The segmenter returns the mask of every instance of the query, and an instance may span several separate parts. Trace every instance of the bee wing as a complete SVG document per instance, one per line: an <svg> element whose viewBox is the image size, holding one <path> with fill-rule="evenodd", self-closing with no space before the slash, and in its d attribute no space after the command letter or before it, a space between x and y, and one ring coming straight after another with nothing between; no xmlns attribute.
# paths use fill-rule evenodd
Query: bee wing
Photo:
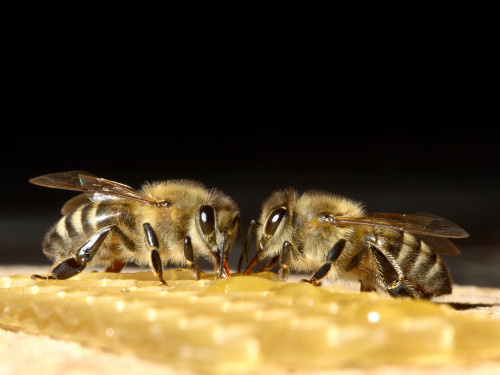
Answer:
<svg viewBox="0 0 500 375"><path fill-rule="evenodd" d="M77 170L75 171L65 172L49 174L36 177L30 179L29 182L38 185L47 187L63 189L68 190L73 190L84 191L84 189L79 176L86 176L98 178L90 173L83 171Z"/></svg>
<svg viewBox="0 0 500 375"><path fill-rule="evenodd" d="M42 186L67 190L81 191L90 196L92 200L103 200L115 197L130 199L135 200L154 205L165 205L166 202L158 201L150 197L145 196L140 192L126 185L102 178L97 177L87 172L86 171L72 171L49 174L33 178L28 181L31 183ZM71 199L67 204L72 207Z"/></svg>
<svg viewBox="0 0 500 375"><path fill-rule="evenodd" d="M461 254L460 250L456 247L454 243L446 238L442 237L435 237L419 235L414 233L414 236L422 241L428 245L430 249L437 253L451 255L459 255Z"/></svg>
<svg viewBox="0 0 500 375"><path fill-rule="evenodd" d="M335 217L334 222L338 224L353 224L360 225L381 226L409 232L418 235L428 237L453 238L464 238L470 235L455 223L431 213L423 212L422 213L410 214L374 213L367 216L358 218L340 217Z"/></svg>

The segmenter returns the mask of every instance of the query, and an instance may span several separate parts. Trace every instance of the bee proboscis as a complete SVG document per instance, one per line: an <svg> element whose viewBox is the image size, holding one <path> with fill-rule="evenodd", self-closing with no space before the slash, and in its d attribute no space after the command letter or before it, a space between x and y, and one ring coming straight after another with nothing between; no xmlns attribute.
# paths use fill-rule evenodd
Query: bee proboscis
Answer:
<svg viewBox="0 0 500 375"><path fill-rule="evenodd" d="M454 223L431 213L403 214L377 213L367 214L360 203L338 195L320 191L310 191L300 194L292 188L276 191L264 202L259 220L252 222L251 228L256 231L257 250L244 272L248 276L257 263L268 260L263 269L268 270L279 262L279 275L282 280L286 280L290 271L305 272L314 272L312 278L303 280L319 286L325 277L333 281L339 278L360 280L362 291L376 291L396 297L407 297L427 299L452 292L452 281L449 271L438 254L461 254L449 238L468 238L468 233Z"/></svg>
<svg viewBox="0 0 500 375"><path fill-rule="evenodd" d="M163 278L163 265L167 263L186 265L192 269L197 280L201 276L197 261L201 256L212 262L217 278L230 277L227 259L240 225L240 216L237 204L228 196L216 189L208 189L201 183L190 180L171 180L145 183L139 191L123 184L95 176L85 171L71 171L45 175L30 179L31 183L47 187L84 192L69 200L62 208L63 217L48 231L43 240L43 252L55 263L50 275L45 276L32 275L36 278L67 279L79 273L88 266L104 266L108 272L119 272L128 262L143 265L149 264L153 272L162 284L166 284Z"/></svg>

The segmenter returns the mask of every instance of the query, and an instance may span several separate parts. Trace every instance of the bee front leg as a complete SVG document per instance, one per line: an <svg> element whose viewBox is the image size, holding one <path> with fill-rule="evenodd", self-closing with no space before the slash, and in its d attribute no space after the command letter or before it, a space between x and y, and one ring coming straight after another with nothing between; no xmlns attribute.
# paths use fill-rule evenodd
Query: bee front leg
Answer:
<svg viewBox="0 0 500 375"><path fill-rule="evenodd" d="M243 238L242 227L241 229L241 224L238 220L239 229L240 233L240 237L242 249L238 264L237 272L240 273L243 260L243 258L247 264L248 262L248 254L252 233L254 233L257 227L258 228L260 224L257 220L252 220L249 227L247 234L246 239Z"/></svg>
<svg viewBox="0 0 500 375"><path fill-rule="evenodd" d="M186 260L187 265L193 270L195 280L199 280L200 278L200 270L195 260L193 247L192 246L191 240L189 236L184 237L184 253Z"/></svg>
<svg viewBox="0 0 500 375"><path fill-rule="evenodd" d="M66 259L53 268L49 276L32 275L32 279L40 278L45 279L60 279L62 280L67 279L81 272L92 259L110 232L115 227L111 226L103 229L94 235L82 245L76 253L74 257Z"/></svg>
<svg viewBox="0 0 500 375"><path fill-rule="evenodd" d="M344 239L341 239L335 243L335 244L329 252L327 256L326 262L315 272L311 279L303 279L300 281L310 283L317 286L321 285L321 281L327 274L330 270L332 265L338 258L342 252L345 246L346 242Z"/></svg>
<svg viewBox="0 0 500 375"><path fill-rule="evenodd" d="M260 268L260 272L269 271L273 268L280 258L280 256L279 255L270 259L265 265Z"/></svg>
<svg viewBox="0 0 500 375"><path fill-rule="evenodd" d="M159 247L159 243L155 232L149 223L144 223L143 226L145 232L147 243L151 248L150 266L155 276L158 278L162 285L168 285L163 278L163 266L162 261L160 255L158 251Z"/></svg>

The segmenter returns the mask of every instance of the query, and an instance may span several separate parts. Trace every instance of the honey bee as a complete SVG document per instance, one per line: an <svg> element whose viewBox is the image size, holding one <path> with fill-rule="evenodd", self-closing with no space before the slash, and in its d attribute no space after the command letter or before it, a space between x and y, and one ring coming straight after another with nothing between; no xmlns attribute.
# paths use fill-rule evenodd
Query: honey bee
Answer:
<svg viewBox="0 0 500 375"><path fill-rule="evenodd" d="M202 256L211 262L218 278L230 277L227 259L239 227L240 216L237 204L228 196L216 189L207 189L203 184L189 180L173 180L145 183L139 191L120 183L97 177L85 171L72 171L45 175L29 179L31 183L47 187L84 192L66 202L61 211L63 216L46 234L43 241L43 251L53 262L54 266L49 276L33 275L33 278L67 279L81 272L87 266L104 266L108 272L118 272L128 263L143 265L149 264L154 274L162 284L167 284L163 278L163 265L167 263L187 266L193 270L196 279L200 278L200 270L196 260Z"/></svg>
<svg viewBox="0 0 500 375"><path fill-rule="evenodd" d="M452 222L430 213L407 214L365 213L362 204L341 196L319 191L307 191L301 195L292 188L276 191L264 202L259 221L253 221L249 233L256 231L257 251L243 273L248 276L255 265L264 260L268 261L262 270L270 270L278 261L280 280L287 280L290 270L301 272L314 272L312 278L303 280L318 286L325 277L333 281L339 278L360 280L362 291L374 291L395 297L410 297L418 299L430 299L436 296L452 293L452 281L449 271L438 254L460 254L459 250L448 238L468 238L468 233Z"/></svg>

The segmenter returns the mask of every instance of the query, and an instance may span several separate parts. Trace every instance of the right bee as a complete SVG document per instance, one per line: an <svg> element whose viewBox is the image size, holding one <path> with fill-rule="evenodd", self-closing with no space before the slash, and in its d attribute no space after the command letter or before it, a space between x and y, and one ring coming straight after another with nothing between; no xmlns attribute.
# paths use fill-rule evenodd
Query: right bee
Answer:
<svg viewBox="0 0 500 375"><path fill-rule="evenodd" d="M315 272L311 278L302 280L319 286L325 277L333 281L338 278L355 279L361 282L361 291L375 291L395 297L410 297L424 300L452 292L452 282L450 273L438 254L460 254L459 250L448 238L468 238L468 233L454 223L431 213L408 214L366 213L360 203L328 192L310 191L300 194L292 188L276 191L264 202L259 221L251 224L249 235L256 229L257 250L244 272L248 276L257 263L268 260L263 269L269 270L278 262L280 280L287 280L290 270L301 272Z"/></svg>

